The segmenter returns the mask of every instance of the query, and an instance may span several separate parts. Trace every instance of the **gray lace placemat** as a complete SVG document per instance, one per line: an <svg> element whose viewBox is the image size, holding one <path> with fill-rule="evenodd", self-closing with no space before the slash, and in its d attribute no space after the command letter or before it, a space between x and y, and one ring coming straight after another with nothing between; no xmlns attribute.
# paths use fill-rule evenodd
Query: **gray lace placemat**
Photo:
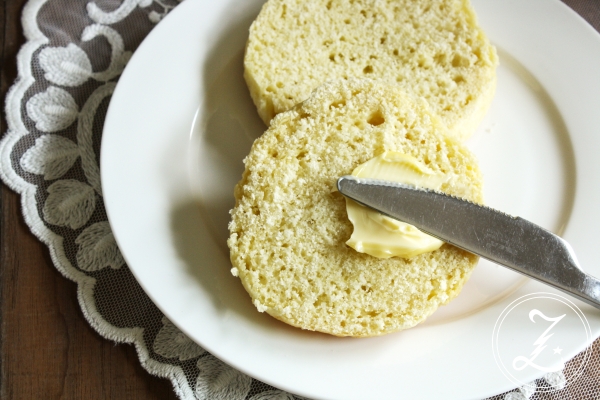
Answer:
<svg viewBox="0 0 600 400"><path fill-rule="evenodd" d="M298 398L255 380L229 367L183 335L157 308L142 290L126 265L112 235L104 207L99 174L99 151L103 124L109 102L117 81L132 53L155 25L179 3L174 0L137 0L84 2L72 0L30 0L24 9L22 21L27 41L18 54L19 76L6 98L6 113L9 130L0 144L0 172L4 183L22 195L22 211L27 224L38 238L48 246L54 264L61 273L78 284L78 299L86 319L103 337L117 342L134 344L142 365L152 374L171 379L178 396L183 399L291 399Z"/></svg>
<svg viewBox="0 0 600 400"><path fill-rule="evenodd" d="M30 0L23 12L23 25L27 41L18 55L19 76L6 98L6 113L9 130L0 144L0 175L6 184L22 196L22 210L26 222L36 236L48 246L54 264L61 273L78 284L78 300L86 319L104 337L116 342L135 344L141 364L149 373L170 379L180 399L242 400L302 399L251 378L226 365L186 337L154 305L140 287L123 260L109 226L103 202L99 171L99 156L102 128L108 105L117 81L132 53L152 28L179 3L175 0L99 0L86 3L74 0ZM553 398L599 398L600 392L596 375L600 369L598 357L593 359L577 385L546 395L523 388L493 399ZM560 388L561 376L546 376L535 383L538 387L550 385Z"/></svg>

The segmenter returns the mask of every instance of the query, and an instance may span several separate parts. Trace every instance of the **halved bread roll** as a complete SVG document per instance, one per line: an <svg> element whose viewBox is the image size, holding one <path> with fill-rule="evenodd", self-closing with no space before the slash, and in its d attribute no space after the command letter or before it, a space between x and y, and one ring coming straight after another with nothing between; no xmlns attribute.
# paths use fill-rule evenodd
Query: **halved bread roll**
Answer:
<svg viewBox="0 0 600 400"><path fill-rule="evenodd" d="M256 140L245 161L245 173L235 189L236 206L231 212L229 247L233 266L232 273L240 278L258 310L294 326L341 336L374 336L412 327L422 321L439 307L457 296L477 263L478 257L447 244L435 251L406 259L398 257L383 259L357 252L345 244L352 232L352 225L347 216L345 198L334 189L338 177L351 173L356 166L386 151L397 151L414 157L434 171L443 173L447 178L440 190L478 202L482 202L482 179L475 157L460 143L448 137L445 127L424 101L407 96L400 87L376 81L351 79L331 82L319 87L306 101L275 117L266 133Z"/></svg>

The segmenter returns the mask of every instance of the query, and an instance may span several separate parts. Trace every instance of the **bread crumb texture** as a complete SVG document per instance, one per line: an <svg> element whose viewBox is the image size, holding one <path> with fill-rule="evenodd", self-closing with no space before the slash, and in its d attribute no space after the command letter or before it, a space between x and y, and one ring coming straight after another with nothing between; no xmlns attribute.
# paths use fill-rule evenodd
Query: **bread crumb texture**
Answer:
<svg viewBox="0 0 600 400"><path fill-rule="evenodd" d="M266 133L256 140L245 162L245 173L235 189L236 206L231 212L229 247L234 269L258 309L294 326L341 336L374 336L412 327L422 321L441 305L445 304L458 294L477 262L477 257L445 243L439 250L407 259L399 258L381 259L357 252L345 244L353 230L346 213L345 198L334 189L338 178L353 171L358 165L386 151L398 151L412 156L433 170L449 176L441 191L482 202L481 176L474 157L464 146L447 136L439 118L430 112L426 102L409 97L396 85L386 85L379 81L349 79L330 82L318 88L306 101L275 117Z"/></svg>
<svg viewBox="0 0 600 400"><path fill-rule="evenodd" d="M289 109L309 96L312 90L325 81L342 78L361 77L384 80L402 85L406 91L427 99L432 110L442 118L452 135L461 141L471 135L488 109L495 91L498 59L495 50L477 23L476 16L468 0L268 0L251 27L244 60L246 80L252 97L260 115L267 125L276 114Z"/></svg>

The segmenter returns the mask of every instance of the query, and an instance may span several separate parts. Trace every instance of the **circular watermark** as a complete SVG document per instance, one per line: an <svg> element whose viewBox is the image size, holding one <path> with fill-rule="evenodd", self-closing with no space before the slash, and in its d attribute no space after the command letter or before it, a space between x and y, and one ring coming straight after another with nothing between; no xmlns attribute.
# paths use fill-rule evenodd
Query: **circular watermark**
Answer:
<svg viewBox="0 0 600 400"><path fill-rule="evenodd" d="M539 392L548 392L562 389L574 382L580 377L591 354L592 336L590 326L583 312L570 300L557 294L540 292L526 295L515 300L505 308L498 318L494 327L492 342L495 361L502 372L517 387L531 387L531 374L544 374L547 386L538 386L534 389ZM565 367L567 361L581 351L583 343L586 348Z"/></svg>

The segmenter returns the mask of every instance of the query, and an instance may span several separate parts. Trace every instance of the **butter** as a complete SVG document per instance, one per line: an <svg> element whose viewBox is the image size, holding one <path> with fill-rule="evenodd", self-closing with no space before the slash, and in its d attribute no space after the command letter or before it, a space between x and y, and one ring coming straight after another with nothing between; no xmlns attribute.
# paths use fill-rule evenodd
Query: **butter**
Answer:
<svg viewBox="0 0 600 400"><path fill-rule="evenodd" d="M438 249L443 242L424 233L413 226L390 218L346 198L347 214L354 227L354 231L346 244L353 248L357 251L381 258L399 257L408 258ZM354 177L380 179L409 184L420 187L438 190L446 179L443 174L437 173L413 157L399 152L386 152L357 167L352 173Z"/></svg>

